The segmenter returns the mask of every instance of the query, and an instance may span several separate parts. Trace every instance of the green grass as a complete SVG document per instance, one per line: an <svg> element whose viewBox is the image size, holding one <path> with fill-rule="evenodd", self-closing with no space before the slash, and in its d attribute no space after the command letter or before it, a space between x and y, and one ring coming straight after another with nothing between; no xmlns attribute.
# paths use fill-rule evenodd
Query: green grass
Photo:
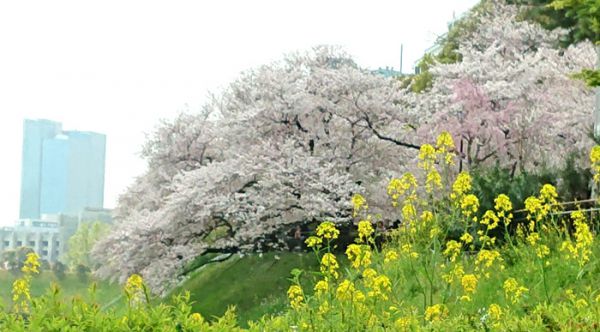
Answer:
<svg viewBox="0 0 600 332"><path fill-rule="evenodd" d="M193 305L193 311L198 312L208 319L223 315L229 306L235 306L240 324L245 326L248 320L257 320L266 314L274 314L286 310L288 306L286 292L290 285L291 271L296 268L306 271L318 271L318 262L313 253L276 252L259 255L255 254L242 256L235 255L225 261L206 264L206 257L199 258L190 269L207 264L190 273L190 278L160 301L169 303L174 295L189 291ZM87 300L90 298L88 290L93 279L87 282L79 280L75 274L67 274L63 280L58 280L52 272L44 271L32 280L32 296L38 296L46 293L53 282L58 285L65 300L76 296ZM105 308L119 312L126 307L122 297L121 286L103 281L97 281L96 302ZM12 283L18 277L7 271L0 271L0 298L6 307L10 307ZM307 291L312 289L311 282L313 278L304 276Z"/></svg>
<svg viewBox="0 0 600 332"><path fill-rule="evenodd" d="M95 296L97 303L104 305L112 301L116 298L121 295L121 290L120 286L103 281L96 281L90 278L88 281L82 281L74 274L67 273L61 281L50 271L42 271L40 275L35 276L32 280L31 289L32 296L37 296L45 294L49 290L51 283L56 283L59 287L63 298L68 299L75 297L86 299L91 299L88 290L93 282L97 283ZM12 297L12 285L15 279L20 276L5 270L0 270L0 299L5 306L10 306Z"/></svg>
<svg viewBox="0 0 600 332"><path fill-rule="evenodd" d="M237 254L223 262L209 264L191 274L190 279L172 291L173 295L189 290L194 311L199 312L205 317L221 316L229 306L235 306L240 324L245 325L248 320L257 320L265 314L277 313L283 311L288 305L286 292L290 285L289 277L292 269L297 268L307 271L313 271L318 269L318 263L312 253L299 253L279 252L260 255L247 255L240 258Z"/></svg>

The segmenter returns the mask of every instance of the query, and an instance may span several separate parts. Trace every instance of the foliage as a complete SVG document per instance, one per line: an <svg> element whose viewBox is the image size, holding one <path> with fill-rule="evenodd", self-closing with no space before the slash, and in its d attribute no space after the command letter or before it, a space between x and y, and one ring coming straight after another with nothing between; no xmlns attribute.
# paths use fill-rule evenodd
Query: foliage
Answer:
<svg viewBox="0 0 600 332"><path fill-rule="evenodd" d="M470 38L471 33L475 30L478 24L478 17L487 12L489 13L489 5L490 1L483 0L467 12L465 16L458 19L450 24L448 28L448 32L442 36L436 41L434 46L440 50L434 53L425 53L417 65L419 72L411 78L412 81L411 88L413 92L418 93L432 87L433 77L429 69L437 63L442 64L450 64L462 61L462 55L458 50L462 40Z"/></svg>
<svg viewBox="0 0 600 332"><path fill-rule="evenodd" d="M481 212L491 209L494 204L494 200L498 195L503 193L509 196L516 210L524 209L524 199L535 194L537 189L547 183L554 184L564 201L584 200L590 198L591 190L590 184L592 177L590 170L579 165L581 157L575 153L571 153L564 160L564 164L559 168L550 169L546 168L541 168L537 171L514 173L509 169L502 168L497 165L487 168L478 169L472 172L473 180L473 192L480 200Z"/></svg>
<svg viewBox="0 0 600 332"><path fill-rule="evenodd" d="M596 43L600 41L600 2L597 0L513 0L510 2L524 4L528 5L522 15L525 18L537 21L550 30L558 28L569 29L568 35L561 39L564 45L568 45L586 40Z"/></svg>
<svg viewBox="0 0 600 332"><path fill-rule="evenodd" d="M52 264L52 265L51 269L55 277L60 280L64 280L66 276L67 268L67 266L61 262L57 261Z"/></svg>
<svg viewBox="0 0 600 332"><path fill-rule="evenodd" d="M525 4L529 5L522 15L525 19L529 19L538 22L548 29L555 29L560 28L567 29L568 33L561 38L562 45L565 46L584 41L588 41L600 47L600 1L596 0L513 0L510 2ZM600 86L600 70L583 69L580 73L576 74L575 77L583 80L591 87ZM596 52L600 52L599 48Z"/></svg>
<svg viewBox="0 0 600 332"><path fill-rule="evenodd" d="M96 265L91 256L91 250L96 242L108 233L110 226L105 223L97 221L98 222L88 222L80 223L75 233L68 239L68 251L66 254L66 259L70 268L76 268L79 266L84 266L90 268L95 268Z"/></svg>
<svg viewBox="0 0 600 332"><path fill-rule="evenodd" d="M19 273L23 267L25 263L28 254L32 253L34 249L27 247L20 247L10 250L4 250L0 258L0 262L2 265L6 265L7 269L14 273Z"/></svg>

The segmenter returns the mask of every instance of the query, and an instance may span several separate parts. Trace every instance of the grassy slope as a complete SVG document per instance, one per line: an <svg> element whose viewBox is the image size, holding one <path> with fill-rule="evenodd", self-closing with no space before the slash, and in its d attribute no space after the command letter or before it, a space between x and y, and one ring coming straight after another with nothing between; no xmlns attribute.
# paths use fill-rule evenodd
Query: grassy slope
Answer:
<svg viewBox="0 0 600 332"><path fill-rule="evenodd" d="M221 316L229 306L235 306L239 321L243 326L249 320L257 320L265 314L276 313L284 310L288 304L286 292L290 284L291 271L296 267L305 271L314 271L318 269L318 263L312 253L299 253L282 252L278 253L268 253L261 255L247 255L243 257L236 255L225 261L216 263L210 263L192 273L189 279L172 291L165 301L170 301L171 296L189 290L194 312L199 312L205 317ZM63 295L66 299L76 296L89 300L88 289L91 283L80 281L75 274L67 274L64 280L59 280L48 270L32 280L32 295L36 296L44 294L53 282L58 284ZM107 308L118 311L124 308L121 286L103 281L97 282L96 301ZM16 277L9 272L0 270L0 302L7 307L11 305L11 296L12 284ZM303 280L311 280L312 278L304 276ZM311 285L306 285L305 289L312 289Z"/></svg>
<svg viewBox="0 0 600 332"><path fill-rule="evenodd" d="M47 292L52 283L56 283L59 287L62 293L65 298L70 298L77 296L85 299L89 298L88 290L92 281L80 281L77 276L73 274L67 274L63 280L58 280L51 271L43 271L41 274L33 278L32 282L31 291L33 296L38 296ZM100 304L106 304L121 294L121 288L117 285L111 284L105 281L96 281L96 301ZM17 276L5 270L0 270L0 300L3 305L7 306L11 305L12 291L12 285Z"/></svg>
<svg viewBox="0 0 600 332"><path fill-rule="evenodd" d="M194 311L200 312L204 317L220 316L225 312L228 306L235 305L239 320L242 325L249 320L256 320L265 314L282 311L287 305L286 292L290 284L289 278L291 270L295 268L313 271L319 267L313 253L268 253L263 255L234 256L226 261L218 263L211 263L196 271L192 275L184 284L174 290L171 294L177 294L186 290L190 291ZM275 259L276 255L281 259Z"/></svg>

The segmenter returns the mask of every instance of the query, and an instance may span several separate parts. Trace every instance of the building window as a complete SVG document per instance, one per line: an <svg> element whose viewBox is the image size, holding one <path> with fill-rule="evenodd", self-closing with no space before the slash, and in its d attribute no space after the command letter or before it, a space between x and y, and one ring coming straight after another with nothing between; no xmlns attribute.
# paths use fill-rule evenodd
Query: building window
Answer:
<svg viewBox="0 0 600 332"><path fill-rule="evenodd" d="M55 244L56 247L59 247L60 246L60 242L58 241L56 241Z"/></svg>
<svg viewBox="0 0 600 332"><path fill-rule="evenodd" d="M17 241L17 245L15 246L20 247L23 245L22 241Z"/></svg>
<svg viewBox="0 0 600 332"><path fill-rule="evenodd" d="M48 241L42 241L42 245L45 247L47 247L49 243Z"/></svg>
<svg viewBox="0 0 600 332"><path fill-rule="evenodd" d="M47 256L48 255L48 251L46 250L42 250L42 256Z"/></svg>
<svg viewBox="0 0 600 332"><path fill-rule="evenodd" d="M9 241L4 241L3 244L4 242L4 247L9 247L10 244Z"/></svg>
<svg viewBox="0 0 600 332"><path fill-rule="evenodd" d="M33 248L34 246L35 248L35 241L29 241L28 244L28 246Z"/></svg>

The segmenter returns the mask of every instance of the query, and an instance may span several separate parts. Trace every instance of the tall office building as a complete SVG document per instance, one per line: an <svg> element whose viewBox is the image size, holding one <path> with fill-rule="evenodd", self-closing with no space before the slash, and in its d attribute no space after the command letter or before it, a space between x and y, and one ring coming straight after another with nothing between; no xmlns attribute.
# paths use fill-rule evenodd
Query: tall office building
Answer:
<svg viewBox="0 0 600 332"><path fill-rule="evenodd" d="M37 219L44 214L61 214L76 215L86 208L103 208L103 203L106 135L91 132L71 131L63 131L60 123L44 120L25 120L24 125L20 219Z"/></svg>

